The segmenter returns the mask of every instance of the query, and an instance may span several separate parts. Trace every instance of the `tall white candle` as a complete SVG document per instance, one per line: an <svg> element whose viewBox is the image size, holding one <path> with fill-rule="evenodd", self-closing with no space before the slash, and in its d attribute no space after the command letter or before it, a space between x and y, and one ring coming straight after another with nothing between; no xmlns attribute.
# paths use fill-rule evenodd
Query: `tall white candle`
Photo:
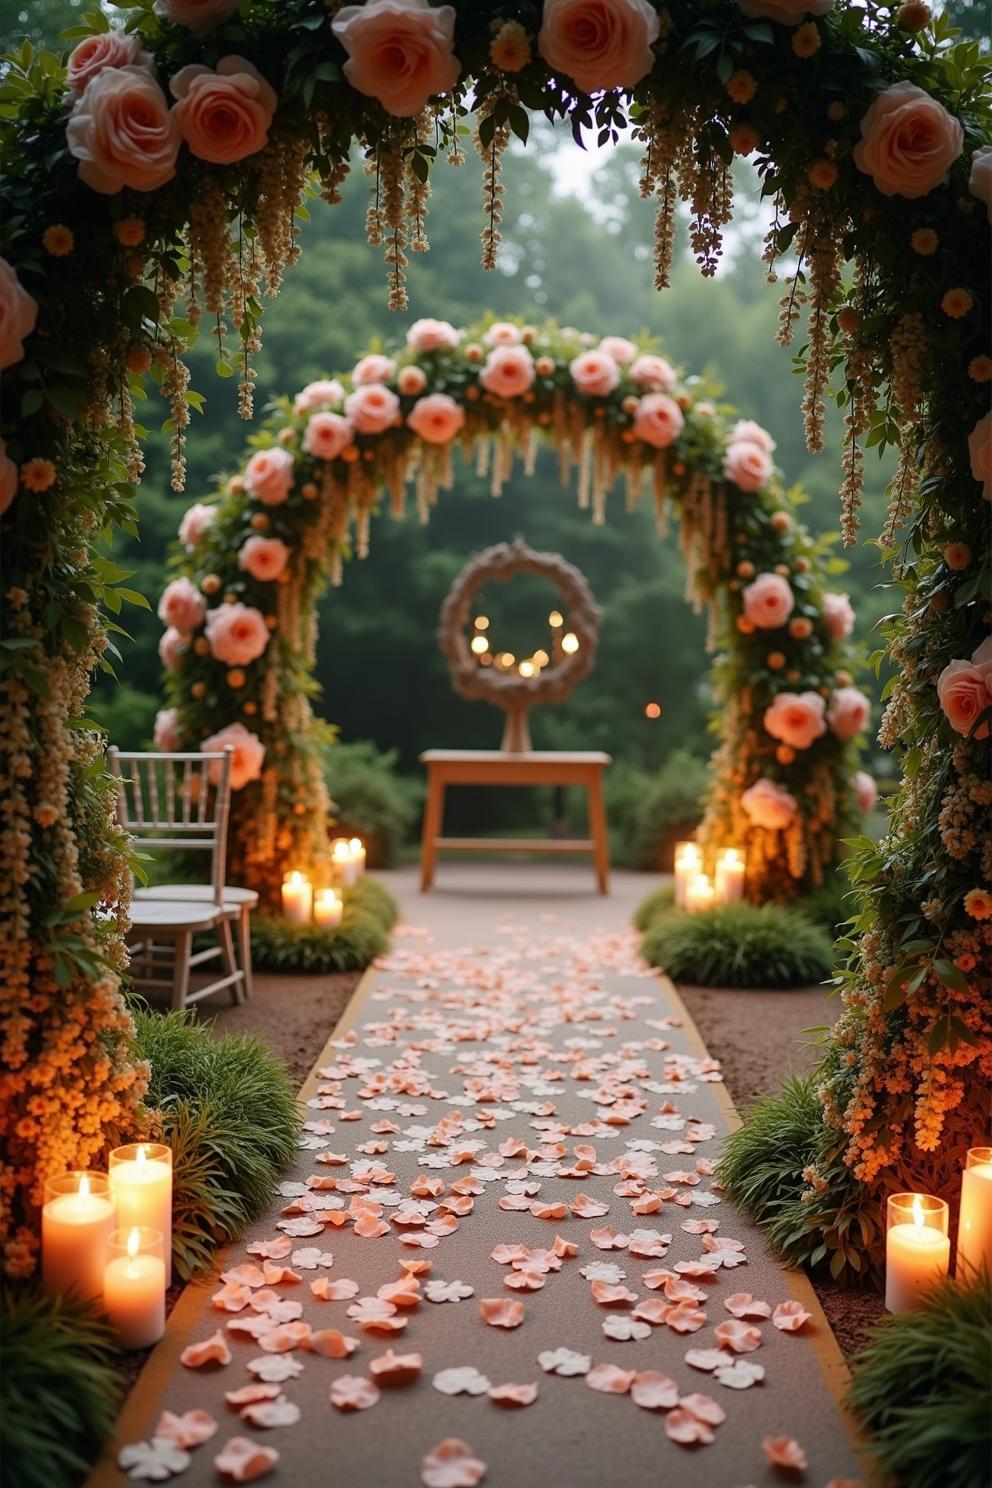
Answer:
<svg viewBox="0 0 992 1488"><path fill-rule="evenodd" d="M686 908L686 891L689 881L702 871L702 858L697 844L693 840L676 843L674 860L675 896L675 907Z"/></svg>
<svg viewBox="0 0 992 1488"><path fill-rule="evenodd" d="M360 839L356 837L349 840L349 846L352 860L356 869L356 877L364 873L366 864L366 850L364 845Z"/></svg>
<svg viewBox="0 0 992 1488"><path fill-rule="evenodd" d="M325 889L318 892L314 904L314 919L316 924L324 928L333 928L340 924L343 912L342 900L334 889Z"/></svg>
<svg viewBox="0 0 992 1488"><path fill-rule="evenodd" d="M959 1281L966 1281L986 1266L992 1273L992 1147L973 1148L968 1152L962 1180L956 1260L956 1276Z"/></svg>
<svg viewBox="0 0 992 1488"><path fill-rule="evenodd" d="M347 839L339 838L333 840L331 846L334 877L337 885L347 887L352 886L357 880L359 873L359 868L352 851L351 842Z"/></svg>
<svg viewBox="0 0 992 1488"><path fill-rule="evenodd" d="M728 848L718 855L715 871L715 891L716 901L721 904L728 904L740 901L743 897L745 873L745 865L743 856L738 849Z"/></svg>
<svg viewBox="0 0 992 1488"><path fill-rule="evenodd" d="M926 1195L897 1194L888 1197L887 1208L885 1307L892 1313L907 1313L917 1309L930 1288L948 1272L950 1244L947 1234L947 1205L942 1200Z"/></svg>
<svg viewBox="0 0 992 1488"><path fill-rule="evenodd" d="M709 910L714 907L715 899L715 891L708 874L704 873L697 873L691 878L686 887L685 894L685 908L688 912L693 913Z"/></svg>
<svg viewBox="0 0 992 1488"><path fill-rule="evenodd" d="M173 1178L171 1148L159 1143L138 1143L117 1148L110 1154L109 1171L111 1194L115 1205L117 1227L125 1230L145 1226L162 1234L167 1286L171 1284L172 1209Z"/></svg>
<svg viewBox="0 0 992 1488"><path fill-rule="evenodd" d="M44 1290L50 1294L71 1293L82 1300L100 1296L109 1237L115 1226L114 1207L110 1199L107 1175L93 1172L75 1172L57 1176L47 1181L42 1216L42 1275Z"/></svg>
<svg viewBox="0 0 992 1488"><path fill-rule="evenodd" d="M110 1238L109 1255L103 1278L104 1309L113 1329L118 1345L125 1349L148 1348L163 1336L165 1324L166 1267L161 1253L163 1241L162 1233L148 1227L133 1226L129 1229L116 1229Z"/></svg>
<svg viewBox="0 0 992 1488"><path fill-rule="evenodd" d="M302 872L295 870L286 875L281 888L283 915L289 923L298 925L310 923L312 915L313 889L310 879Z"/></svg>

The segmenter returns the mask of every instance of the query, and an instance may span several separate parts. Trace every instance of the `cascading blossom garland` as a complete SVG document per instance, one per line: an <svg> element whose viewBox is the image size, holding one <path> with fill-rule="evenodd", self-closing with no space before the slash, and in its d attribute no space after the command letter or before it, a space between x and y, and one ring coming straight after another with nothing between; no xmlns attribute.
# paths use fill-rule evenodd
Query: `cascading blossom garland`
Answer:
<svg viewBox="0 0 992 1488"><path fill-rule="evenodd" d="M845 540L854 541L866 448L900 450L883 543L906 597L885 638L896 667L880 738L903 752L906 776L885 840L860 851L857 872L869 888L856 919L844 1013L823 1076L826 1123L861 1178L921 1161L912 1188L940 1182L935 1158L976 1134L973 1092L991 1081L987 921L970 911L988 890L984 726L960 730L938 700L937 680L954 661L971 666L988 633L988 497L992 489L988 267L992 180L987 60L920 0L869 10L851 0L610 0L545 0L509 15L500 0L376 0L330 8L321 0L159 0L128 10L121 32L95 11L74 28L68 65L27 45L5 62L0 170L0 298L2 593L19 618L2 642L3 734L13 760L2 773L9 860L23 866L9 891L2 1021L23 1073L4 1088L4 1133L22 1143L7 1178L9 1266L28 1267L39 1183L55 1161L36 1124L32 1080L88 1094L63 1130L62 1164L93 1153L94 1120L133 1122L140 1081L127 1073L126 1018L103 1000L114 973L95 969L91 947L105 944L104 968L121 964L120 944L93 914L93 893L117 903L102 869L81 868L82 897L70 895L72 854L92 865L116 849L105 792L76 726L93 657L106 658L106 614L120 611L124 579L92 546L108 525L131 526L142 463L134 412L150 373L171 410L174 486L182 487L192 391L182 355L202 322L215 338L222 373L237 374L239 411L250 418L263 301L298 255L295 209L311 190L334 204L357 144L370 180L368 242L384 250L391 307L405 308L407 254L425 250L430 170L441 156L457 166L470 105L483 173L482 262L496 264L503 199L501 155L536 113L607 141L628 129L642 147L642 193L657 202L654 254L656 285L667 286L681 201L689 206L689 245L704 275L715 273L733 206L733 155L754 160L773 210L765 263L788 263L779 339L787 345L806 314L804 418L810 450L820 449L826 398L833 383L847 426L841 497ZM810 1176L808 1222L840 1256L856 1227L842 1222L867 1191L838 1169ZM494 343L484 349L485 391L516 398L544 376L518 346ZM638 385L641 442L682 437L670 388ZM34 788L51 758L70 760L68 807L57 830ZM390 399L352 387L349 424L387 427ZM770 773L751 810L781 821L790 792ZM85 1008L89 1053L63 1047L62 1008ZM766 478L754 451L725 473L740 491ZM440 403L422 411L421 430L447 431L453 410ZM185 665L185 633L173 627L162 651ZM54 963L60 979L57 1003L37 991ZM257 488L279 492L277 463ZM775 569L754 557L755 579ZM895 548L905 531L910 562Z"/></svg>

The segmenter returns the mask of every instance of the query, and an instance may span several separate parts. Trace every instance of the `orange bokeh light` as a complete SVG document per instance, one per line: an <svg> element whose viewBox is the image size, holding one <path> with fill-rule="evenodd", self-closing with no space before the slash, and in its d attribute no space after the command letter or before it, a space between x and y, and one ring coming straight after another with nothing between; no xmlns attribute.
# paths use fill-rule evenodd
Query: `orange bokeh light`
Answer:
<svg viewBox="0 0 992 1488"><path fill-rule="evenodd" d="M656 719L660 717L662 710L660 705L656 702L647 702L644 708L644 715L649 719Z"/></svg>

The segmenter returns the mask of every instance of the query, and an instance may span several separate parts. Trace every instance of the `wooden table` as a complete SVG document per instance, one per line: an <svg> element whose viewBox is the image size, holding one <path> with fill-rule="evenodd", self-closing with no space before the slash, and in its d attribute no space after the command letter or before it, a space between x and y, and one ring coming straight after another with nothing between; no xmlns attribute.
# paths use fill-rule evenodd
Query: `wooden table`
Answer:
<svg viewBox="0 0 992 1488"><path fill-rule="evenodd" d="M428 770L428 789L423 825L421 861L421 887L424 892L431 887L439 851L467 851L590 854L594 859L599 892L609 893L609 851L602 783L603 773L612 757L604 752L428 750L419 757ZM515 786L530 785L579 786L587 789L588 801L589 837L578 839L507 839L446 837L442 835L445 792L448 785L486 785Z"/></svg>

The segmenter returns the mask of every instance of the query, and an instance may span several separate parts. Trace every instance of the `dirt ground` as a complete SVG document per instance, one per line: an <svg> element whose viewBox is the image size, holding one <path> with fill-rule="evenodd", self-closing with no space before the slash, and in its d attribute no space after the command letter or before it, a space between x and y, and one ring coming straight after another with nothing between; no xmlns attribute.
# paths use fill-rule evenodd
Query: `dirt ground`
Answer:
<svg viewBox="0 0 992 1488"><path fill-rule="evenodd" d="M200 1005L201 1017L213 1020L213 1036L253 1034L261 1038L275 1054L283 1060L294 1088L302 1085L316 1058L345 1008L360 977L359 971L321 975L255 974L253 995L250 1002L233 1007L222 994Z"/></svg>

